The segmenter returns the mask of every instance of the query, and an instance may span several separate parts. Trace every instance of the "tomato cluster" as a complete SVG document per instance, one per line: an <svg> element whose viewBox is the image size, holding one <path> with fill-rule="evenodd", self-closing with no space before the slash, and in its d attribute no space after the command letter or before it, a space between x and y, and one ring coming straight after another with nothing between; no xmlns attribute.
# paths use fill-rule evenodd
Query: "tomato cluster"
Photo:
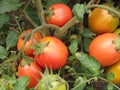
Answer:
<svg viewBox="0 0 120 90"><path fill-rule="evenodd" d="M89 14L88 19L88 25L91 31L96 34L96 36L91 42L89 46L89 55L93 56L100 64L103 67L107 67L106 74L107 77L111 71L114 75L114 77L111 81L116 84L120 84L120 57L119 46L117 46L117 42L118 44L120 41L119 35L120 31L118 28L116 31L116 29L118 26L119 22L119 18L114 17L110 12L104 9L100 8L96 8ZM106 3L105 6L109 7L108 3L107 5Z"/></svg>
<svg viewBox="0 0 120 90"><path fill-rule="evenodd" d="M18 67L18 77L24 76L28 76L29 78L29 83L27 87L30 88L31 88L35 87L38 83L38 82L42 77L40 73L41 72L43 72L46 68L55 70L58 69L59 69L65 65L67 61L68 57L68 50L65 44L58 38L54 36L45 36L43 37L41 33L36 31L33 36L33 38L30 37L32 32L32 31L30 28L22 33L18 39L17 47L18 51L22 51L22 54L24 54L28 57L27 58L23 56L23 58L20 62L20 64ZM69 21L72 17L72 12L70 8L67 5L63 4L55 4L51 6L50 6L49 10L54 13L53 14L52 16L46 16L46 21L48 24L52 24L56 25L60 27L62 26ZM51 90L59 84L61 83L58 81L56 81L52 83L54 87L49 89ZM66 90L66 86L65 84L62 84L62 86L60 86L60 88L54 90L64 90L62 89ZM43 88L46 86L42 86L41 83L38 87L39 89L37 90L43 90L39 88ZM30 61L31 59L32 58L35 60ZM24 40L27 38L29 38L28 40ZM67 12L69 13L66 13Z"/></svg>
<svg viewBox="0 0 120 90"><path fill-rule="evenodd" d="M23 56L18 67L18 77L24 76L28 76L30 80L28 86L26 87L31 88L35 87L39 90L45 89L45 84L43 83L40 84L38 81L42 81L44 76L40 73L43 73L46 68L48 69L57 70L63 67L66 63L68 59L69 52L67 47L63 41L56 37L51 35L47 36L42 36L42 35L39 31L34 32L34 34L32 38L28 37L31 36L32 30L26 30L25 32L21 34L18 40L17 47L18 51L22 51ZM96 8L89 14L88 19L88 25L90 30L96 35L90 43L88 50L88 54L93 57L97 61L98 61L102 68L107 67L109 68L106 71L106 76L111 72L113 72L115 76L113 80L111 80L112 82L116 84L120 84L120 76L117 74L120 74L120 69L119 71L120 65L120 61L119 63L120 58L120 54L118 46L118 44L120 41L119 34L119 30L115 31L119 23L119 18L114 18L110 12L104 9L100 8ZM63 4L54 4L49 7L49 10L45 18L47 24L52 24L58 26L57 28L64 26L66 23L70 21L73 16L72 11L67 5ZM60 81L56 81L51 83L51 85L57 87L57 85L61 84L60 88L54 89L54 87L50 87L49 90L66 90L66 85L59 82ZM33 60L31 62L30 59L32 56ZM26 42L26 38L30 38L27 40ZM110 6L106 5L104 5L108 7ZM76 35L75 40L77 37ZM26 54L27 58L25 56ZM48 75L47 78L49 77Z"/></svg>

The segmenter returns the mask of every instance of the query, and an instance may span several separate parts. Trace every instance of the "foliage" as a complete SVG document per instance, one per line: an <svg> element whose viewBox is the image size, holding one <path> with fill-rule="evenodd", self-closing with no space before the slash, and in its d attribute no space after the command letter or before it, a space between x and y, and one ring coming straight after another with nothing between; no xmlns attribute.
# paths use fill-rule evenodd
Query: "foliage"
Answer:
<svg viewBox="0 0 120 90"><path fill-rule="evenodd" d="M113 0L105 0L107 1L101 0L0 0L0 53L0 90L35 90L35 88L26 88L29 82L29 78L26 76L19 78L18 79L17 69L20 62L21 58L27 58L29 57L24 54L23 47L19 52L17 49L17 43L19 36L24 30L28 29L32 29L32 33L31 32L30 37L25 37L24 40L24 44L29 39L34 37L31 35L37 31L38 31L44 36L55 36L62 40L67 47L69 52L69 56L66 65L61 68L62 69L55 70L54 69L52 73L57 73L61 76L62 80L65 80L67 86L68 84L69 88L69 90L98 90L99 87L97 87L94 85L102 81L102 89L109 90L120 89L118 85L116 85L109 81L114 78L114 74L112 72L106 77L105 71L107 67L101 67L98 61L93 57L88 54L88 50L90 42L96 37L96 34L95 34L89 29L87 19L88 21L88 15L94 7L100 7L108 9L111 13L117 14L118 18L120 18L120 12L112 9L101 6L100 4L107 2L112 5L113 3L115 7L115 8L119 7L118 3ZM68 5L71 9L73 13L73 18L67 22L64 26L60 27L51 24L47 24L45 20L45 15L49 13L48 8L51 5L55 3L63 3ZM41 48L35 43L33 44L37 45L35 47Z"/></svg>

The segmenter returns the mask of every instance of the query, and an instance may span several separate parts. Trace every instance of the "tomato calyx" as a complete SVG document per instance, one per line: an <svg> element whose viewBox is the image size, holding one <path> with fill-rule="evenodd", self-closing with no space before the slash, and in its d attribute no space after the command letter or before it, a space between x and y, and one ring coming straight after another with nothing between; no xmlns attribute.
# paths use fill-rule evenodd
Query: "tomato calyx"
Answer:
<svg viewBox="0 0 120 90"><path fill-rule="evenodd" d="M23 67L26 65L30 65L31 62L34 61L33 58L24 57L24 59L22 59L21 63L20 61L20 66L24 66Z"/></svg>
<svg viewBox="0 0 120 90"><path fill-rule="evenodd" d="M35 56L43 53L44 51L44 49L47 45L48 47L49 42L45 43L41 43L43 42L39 40L39 42L31 48L35 49L34 56L35 54Z"/></svg>
<svg viewBox="0 0 120 90"><path fill-rule="evenodd" d="M116 47L116 50L120 52L120 36L119 34L117 39L112 42L115 43Z"/></svg>
<svg viewBox="0 0 120 90"><path fill-rule="evenodd" d="M53 74L53 73L52 69L49 74L49 69L48 71L47 67L44 73L40 73L42 77L42 78L36 86L35 89L37 90L58 90L58 88L63 87L61 86L65 85L65 88L70 88L68 86L68 85L65 80L61 78L58 74ZM42 88L43 89L41 89L41 88ZM68 89L66 89L66 90L67 90Z"/></svg>

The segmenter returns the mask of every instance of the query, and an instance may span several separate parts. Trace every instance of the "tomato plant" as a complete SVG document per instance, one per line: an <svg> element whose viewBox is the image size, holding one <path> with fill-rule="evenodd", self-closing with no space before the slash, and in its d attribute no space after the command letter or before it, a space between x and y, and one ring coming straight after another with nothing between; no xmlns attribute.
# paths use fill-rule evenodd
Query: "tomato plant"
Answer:
<svg viewBox="0 0 120 90"><path fill-rule="evenodd" d="M118 61L118 62L108 67L106 71L106 75L107 75L112 72L114 74L114 78L110 81L116 84L120 84L120 61Z"/></svg>
<svg viewBox="0 0 120 90"><path fill-rule="evenodd" d="M29 82L27 87L30 88L35 87L37 85L38 81L38 79L42 79L41 78L40 72L42 72L42 70L35 62L31 61L30 64L27 64L23 66L21 65L24 64L25 60L24 62L24 58L21 62L21 63L18 67L18 77L26 76L29 77Z"/></svg>
<svg viewBox="0 0 120 90"><path fill-rule="evenodd" d="M90 43L89 50L89 54L94 57L100 62L101 66L107 66L111 65L115 63L119 60L120 60L120 53L118 50L117 52L116 45L114 42L115 40L120 39L117 37L119 36L113 33L107 33L105 34L100 35L93 39L94 40Z"/></svg>
<svg viewBox="0 0 120 90"><path fill-rule="evenodd" d="M29 39L26 43L24 47L24 51L26 55L27 54L29 56L33 56L33 53L34 49L32 49L33 44L34 45L31 39ZM25 37L26 33L27 35L31 33L31 29L26 30L25 32L21 33L20 37L19 37L17 45L17 49L20 50L21 49L24 42ZM34 35L33 41L34 40L36 42L38 42L38 39L43 37L42 36L42 35L38 33L40 32L36 32Z"/></svg>
<svg viewBox="0 0 120 90"><path fill-rule="evenodd" d="M44 44L48 44L44 47L43 48L43 52L35 56L35 58L38 64L44 68L47 66L48 68L57 69L62 68L60 67L64 66L67 61L68 55L68 51L66 46L62 41L55 37L51 36L47 36L43 38L42 37L41 42Z"/></svg>
<svg viewBox="0 0 120 90"><path fill-rule="evenodd" d="M93 10L89 15L88 19L88 23L90 30L96 34L100 34L113 32L117 27L119 23L119 19L114 17L115 16L111 16L113 15L109 13L110 12L106 10L101 8L97 8L93 9ZM107 4L106 6L108 6Z"/></svg>
<svg viewBox="0 0 120 90"><path fill-rule="evenodd" d="M50 16L46 16L46 19L47 23L56 25L60 27L62 26L72 18L72 12L70 8L68 8L70 7L64 4L54 4L50 6L49 9L49 10L54 14Z"/></svg>
<svg viewBox="0 0 120 90"><path fill-rule="evenodd" d="M119 7L119 1L113 0L10 0L0 0L0 46L0 90L39 90L37 89L52 90L120 90L120 86L110 80L116 79L116 72L113 71L106 75L105 71L108 68L112 67L111 64L114 65L119 63L120 55L120 42L118 34L119 30L115 29L119 27L119 20L120 16ZM104 5L103 3L108 3L109 6ZM34 61L29 60L31 56ZM46 70L51 71L50 73L47 73Z"/></svg>

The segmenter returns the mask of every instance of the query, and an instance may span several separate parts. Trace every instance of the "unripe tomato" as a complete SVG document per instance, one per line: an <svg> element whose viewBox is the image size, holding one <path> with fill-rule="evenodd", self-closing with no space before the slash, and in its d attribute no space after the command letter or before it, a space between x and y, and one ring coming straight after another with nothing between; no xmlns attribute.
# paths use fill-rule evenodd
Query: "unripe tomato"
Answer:
<svg viewBox="0 0 120 90"><path fill-rule="evenodd" d="M38 82L38 79L42 79L41 78L40 72L42 72L42 70L39 66L39 64L38 66L35 62L31 61L29 66L27 63L25 66L23 66L19 65L18 68L18 77L26 76L29 77L29 81L30 79L28 86L26 87L31 88L32 88L36 86ZM25 61L23 60L20 62L22 63Z"/></svg>
<svg viewBox="0 0 120 90"><path fill-rule="evenodd" d="M53 11L53 15L49 16L46 16L46 20L48 24L52 24L56 25L60 27L62 26L72 18L72 11L67 5L63 4L54 4L50 6L49 9L52 13Z"/></svg>
<svg viewBox="0 0 120 90"><path fill-rule="evenodd" d="M95 33L96 34L100 34L113 32L117 27L119 23L119 18L116 18L111 15L107 10L100 8L97 8L93 9L93 11L89 14L88 19L88 25L91 31Z"/></svg>
<svg viewBox="0 0 120 90"><path fill-rule="evenodd" d="M36 90L67 90L67 86L65 82L66 81L63 82L64 79L59 76L60 75L51 74L47 75L49 74L45 75L44 73L44 75L38 84L36 88ZM47 84L47 89L46 86L46 82Z"/></svg>
<svg viewBox="0 0 120 90"><path fill-rule="evenodd" d="M50 88L49 86L49 90L67 90L66 87L66 85L59 82L60 81L56 81L52 83L51 86ZM37 90L44 90L46 86L43 84L41 84L39 85ZM58 87L57 86L57 85L61 85ZM57 88L55 88L56 86Z"/></svg>
<svg viewBox="0 0 120 90"><path fill-rule="evenodd" d="M26 43L24 47L24 51L26 55L27 54L29 56L33 56L34 49L31 49L31 48L33 45L33 43L31 39L29 39ZM20 37L18 38L17 49L20 50L21 49L25 38L25 34L27 34L31 33L31 29L26 30L25 32L21 33ZM35 42L38 42L39 39L43 37L42 36L39 32L35 32L33 39Z"/></svg>
<svg viewBox="0 0 120 90"><path fill-rule="evenodd" d="M120 41L118 39L118 35L113 33L106 33L101 35L100 35L94 38L91 42L89 46L89 54L95 58L96 58L96 61L97 59L99 63L100 61L101 66L109 66L115 63L120 60L120 53L116 48L116 44L113 42L116 40Z"/></svg>
<svg viewBox="0 0 120 90"><path fill-rule="evenodd" d="M106 75L108 75L111 71L114 75L114 79L110 81L116 84L120 84L120 61L118 61L118 62L108 67L106 71Z"/></svg>
<svg viewBox="0 0 120 90"><path fill-rule="evenodd" d="M47 37L43 37L41 40L42 44L48 43L48 45L43 48L43 52L35 56L35 58L37 62L41 67L45 68L47 65L47 68L52 68L53 70L58 69L65 65L68 57L68 50L65 44L59 39L53 36L45 36Z"/></svg>

